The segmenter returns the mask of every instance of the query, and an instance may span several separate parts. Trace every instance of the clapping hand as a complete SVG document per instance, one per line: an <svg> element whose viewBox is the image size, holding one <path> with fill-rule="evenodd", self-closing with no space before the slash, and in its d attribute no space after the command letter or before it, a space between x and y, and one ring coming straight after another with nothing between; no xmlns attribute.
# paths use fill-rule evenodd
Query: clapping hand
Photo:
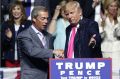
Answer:
<svg viewBox="0 0 120 79"><path fill-rule="evenodd" d="M12 36L12 33L10 29L11 28L9 28L5 30L5 35L9 38L13 37Z"/></svg>

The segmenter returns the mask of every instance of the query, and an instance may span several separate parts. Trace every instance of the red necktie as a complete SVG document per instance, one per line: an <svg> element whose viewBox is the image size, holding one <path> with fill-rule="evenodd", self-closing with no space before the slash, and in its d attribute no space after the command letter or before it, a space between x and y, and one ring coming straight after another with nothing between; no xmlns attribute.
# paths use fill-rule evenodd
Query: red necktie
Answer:
<svg viewBox="0 0 120 79"><path fill-rule="evenodd" d="M77 27L74 27L73 26L71 35L68 45L67 58L72 58L74 50L74 42L75 32L75 28Z"/></svg>

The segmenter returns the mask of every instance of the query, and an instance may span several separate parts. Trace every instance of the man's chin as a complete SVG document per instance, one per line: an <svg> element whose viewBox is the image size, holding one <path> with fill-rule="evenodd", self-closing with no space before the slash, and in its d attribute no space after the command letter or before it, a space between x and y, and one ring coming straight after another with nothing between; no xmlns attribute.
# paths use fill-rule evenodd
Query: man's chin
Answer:
<svg viewBox="0 0 120 79"><path fill-rule="evenodd" d="M45 27L43 28L42 29L42 30L46 30L46 27Z"/></svg>
<svg viewBox="0 0 120 79"><path fill-rule="evenodd" d="M76 25L76 23L72 22L71 25Z"/></svg>
<svg viewBox="0 0 120 79"><path fill-rule="evenodd" d="M76 22L74 21L68 21L72 24L76 24Z"/></svg>

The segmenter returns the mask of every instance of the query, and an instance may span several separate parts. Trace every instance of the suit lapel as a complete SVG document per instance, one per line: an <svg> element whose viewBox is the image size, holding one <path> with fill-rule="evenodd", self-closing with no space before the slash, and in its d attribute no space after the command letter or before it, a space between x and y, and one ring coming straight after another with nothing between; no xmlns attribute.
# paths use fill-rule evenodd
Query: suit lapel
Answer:
<svg viewBox="0 0 120 79"><path fill-rule="evenodd" d="M48 36L45 36L46 40L46 47L49 48L49 40Z"/></svg>
<svg viewBox="0 0 120 79"><path fill-rule="evenodd" d="M30 26L30 32L32 36L32 39L36 40L36 41L40 46L44 48L44 47L41 41L38 36L32 28Z"/></svg>
<svg viewBox="0 0 120 79"><path fill-rule="evenodd" d="M72 29L71 26L68 26L68 29L66 31L66 43L67 47L65 48L68 48L69 39L71 30Z"/></svg>
<svg viewBox="0 0 120 79"><path fill-rule="evenodd" d="M24 30L24 25L20 25L19 30L18 28L18 33L22 31L23 28Z"/></svg>
<svg viewBox="0 0 120 79"><path fill-rule="evenodd" d="M82 25L82 19L79 23L80 26L79 27L77 30L77 32L74 40L74 44L75 48L74 46L74 51L75 55L74 53L75 58L77 58L81 56L81 46L83 42L82 40L85 40L83 39L84 35L84 31L83 33L84 27L83 23Z"/></svg>
<svg viewBox="0 0 120 79"><path fill-rule="evenodd" d="M74 44L75 46L78 42L77 41L79 40L79 36L80 34L79 33L80 29L78 27L74 40Z"/></svg>
<svg viewBox="0 0 120 79"><path fill-rule="evenodd" d="M73 27L69 26L67 32L67 33L66 35L68 39L66 40L69 41L70 33L72 28Z"/></svg>
<svg viewBox="0 0 120 79"><path fill-rule="evenodd" d="M13 25L9 25L11 26L9 27L12 32L13 36L12 34L13 41L15 41L15 28L14 23Z"/></svg>
<svg viewBox="0 0 120 79"><path fill-rule="evenodd" d="M50 47L50 38L49 34L45 31L43 31L43 33L46 39L46 43L45 47L48 48Z"/></svg>

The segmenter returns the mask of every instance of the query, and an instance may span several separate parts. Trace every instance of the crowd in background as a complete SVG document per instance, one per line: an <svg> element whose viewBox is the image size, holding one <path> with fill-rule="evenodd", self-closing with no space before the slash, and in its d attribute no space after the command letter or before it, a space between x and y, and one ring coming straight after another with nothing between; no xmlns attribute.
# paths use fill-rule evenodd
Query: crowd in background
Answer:
<svg viewBox="0 0 120 79"><path fill-rule="evenodd" d="M48 9L49 16L48 20L49 18L48 28L46 28L47 31L54 36L53 41L53 47L51 48L64 50L65 49L66 35L65 33L66 29L70 24L67 17L66 18L65 9L65 4L70 1L73 1L71 0L27 0L17 0L20 1L20 2L12 4L12 2L17 1L15 0L2 0L1 13L2 17L1 15L1 45L2 49L1 54L2 66L5 67L18 67L20 66L19 55L17 52L17 41L16 43L17 36L20 32L28 28L29 27L26 27L31 25L31 12L34 7L39 5L44 6ZM99 32L101 36L102 40L101 46L101 50L103 55L103 58L112 58L112 65L113 75L118 76L120 72L120 66L119 62L120 58L120 1L118 0L75 0L78 1L80 4L82 9L83 17L84 18L88 18L97 22L99 26ZM117 79L117 77L113 77L113 79Z"/></svg>

